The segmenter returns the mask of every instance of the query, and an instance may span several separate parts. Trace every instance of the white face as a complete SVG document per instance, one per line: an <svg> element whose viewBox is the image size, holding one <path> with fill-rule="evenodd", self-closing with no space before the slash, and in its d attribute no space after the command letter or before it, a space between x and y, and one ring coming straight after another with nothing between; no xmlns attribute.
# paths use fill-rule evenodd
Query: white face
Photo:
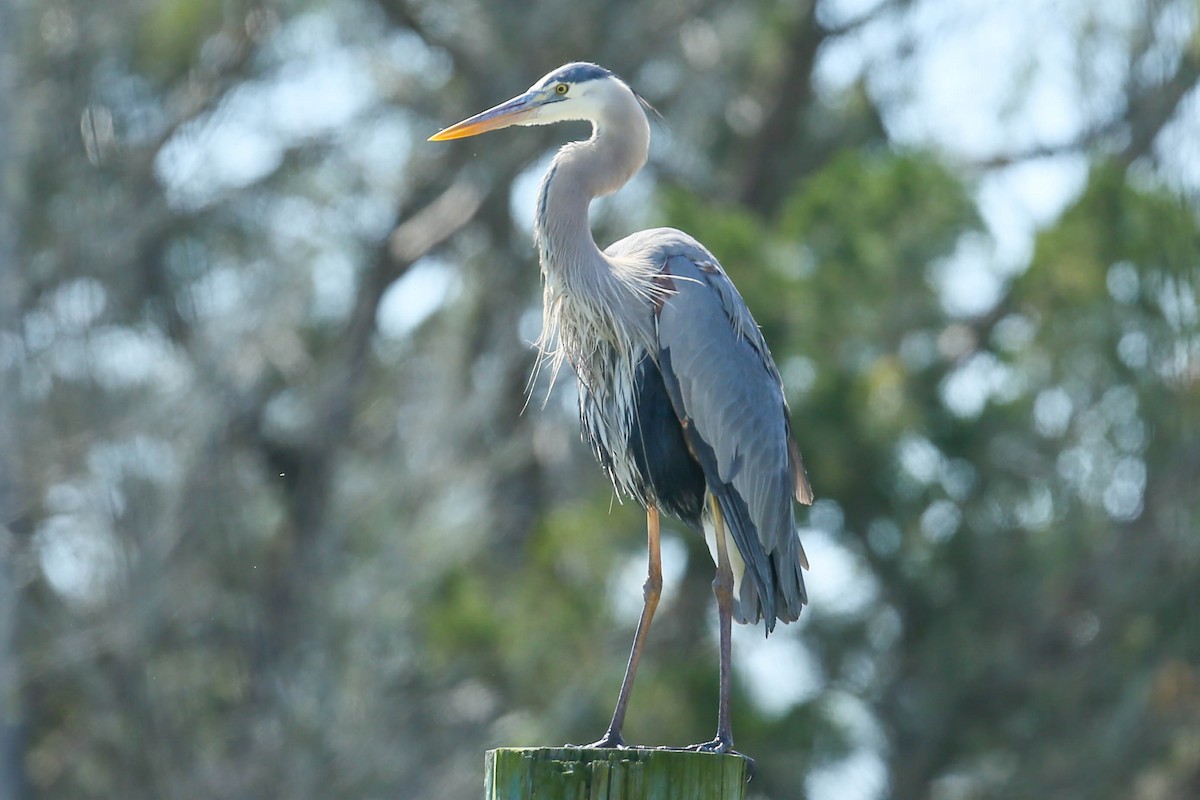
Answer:
<svg viewBox="0 0 1200 800"><path fill-rule="evenodd" d="M615 76L596 78L576 83L550 80L555 74L550 73L532 86L525 95L531 99L536 98L537 112L517 123L521 125L545 125L563 121L580 120L598 121L605 116L605 110L625 99L624 95L632 98L632 90Z"/></svg>

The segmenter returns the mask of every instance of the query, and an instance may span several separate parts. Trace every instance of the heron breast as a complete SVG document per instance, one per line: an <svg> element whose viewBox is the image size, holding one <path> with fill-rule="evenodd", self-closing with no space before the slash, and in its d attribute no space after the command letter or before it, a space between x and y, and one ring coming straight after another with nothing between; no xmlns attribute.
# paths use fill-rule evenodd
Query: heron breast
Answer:
<svg viewBox="0 0 1200 800"><path fill-rule="evenodd" d="M580 386L580 410L584 434L618 490L636 499L644 505L652 505L694 527L699 527L704 501L705 481L702 468L687 446L682 425L672 406L659 367L650 356L642 352L630 371L618 370L608 379Z"/></svg>

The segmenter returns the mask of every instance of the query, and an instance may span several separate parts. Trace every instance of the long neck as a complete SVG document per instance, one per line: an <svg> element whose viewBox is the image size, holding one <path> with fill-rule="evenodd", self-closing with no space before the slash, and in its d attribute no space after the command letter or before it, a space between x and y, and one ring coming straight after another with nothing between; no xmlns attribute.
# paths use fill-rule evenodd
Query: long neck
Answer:
<svg viewBox="0 0 1200 800"><path fill-rule="evenodd" d="M543 273L548 282L572 285L587 278L580 271L608 270L607 260L593 241L587 212L592 198L614 192L626 183L645 164L649 142L649 125L632 95L627 99L633 106L596 123L592 137L586 141L571 143L560 149L541 185L536 212L536 233Z"/></svg>
<svg viewBox="0 0 1200 800"><path fill-rule="evenodd" d="M593 135L588 141L568 144L559 151L541 185L536 212L536 235L544 284L543 329L537 345L552 366L551 374L556 376L564 358L572 363L581 383L600 387L603 368L596 363L599 342L649 342L651 321L638 312L654 289L652 281L639 266L608 258L595 244L589 227L588 210L592 198L618 190L639 170L646 160L650 126L631 92L628 99L635 107L622 109L615 122L605 118L595 124ZM631 355L637 351L629 346L611 348L611 352ZM632 376L632 360L622 368Z"/></svg>

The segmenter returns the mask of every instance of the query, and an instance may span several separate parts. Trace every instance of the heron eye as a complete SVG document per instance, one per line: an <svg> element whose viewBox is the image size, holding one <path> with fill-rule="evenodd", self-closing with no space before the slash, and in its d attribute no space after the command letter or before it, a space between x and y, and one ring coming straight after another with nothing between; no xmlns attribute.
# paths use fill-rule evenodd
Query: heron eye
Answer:
<svg viewBox="0 0 1200 800"><path fill-rule="evenodd" d="M567 94L569 88L567 84L563 83L556 84L555 90L557 94L562 95Z"/></svg>

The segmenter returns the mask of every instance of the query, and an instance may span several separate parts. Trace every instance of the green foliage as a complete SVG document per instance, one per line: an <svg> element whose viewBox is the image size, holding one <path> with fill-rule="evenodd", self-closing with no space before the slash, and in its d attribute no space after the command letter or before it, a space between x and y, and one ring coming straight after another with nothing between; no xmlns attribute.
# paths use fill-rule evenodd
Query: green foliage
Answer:
<svg viewBox="0 0 1200 800"><path fill-rule="evenodd" d="M220 29L226 17L224 3L204 0L157 0L146 9L141 21L138 44L139 67L165 81L175 79L197 61L201 46Z"/></svg>
<svg viewBox="0 0 1200 800"><path fill-rule="evenodd" d="M1066 211L1055 227L1039 236L1031 269L1016 288L1020 296L1035 299L1041 307L1105 305L1109 293L1106 288L1109 269L1123 262L1135 266L1143 276L1174 277L1187 281L1194 280L1200 246L1200 231L1197 226L1196 212L1178 195L1158 189L1138 188L1117 165L1105 163L1095 166L1082 196Z"/></svg>
<svg viewBox="0 0 1200 800"><path fill-rule="evenodd" d="M530 675L567 685L587 680L596 674L611 675L620 665L619 646L613 658L597 658L597 641L604 641L607 649L609 620L606 614L607 577L621 552L619 542L634 540L641 524L636 513L604 517L600 504L608 501L599 497L592 503L563 506L543 520L526 544L519 562L504 561L503 570L482 562L466 563L445 574L429 601L439 612L429 617L423 639L427 644L430 667L435 671L448 669L468 650L486 658L457 668L485 674L509 687L523 703L538 703L545 699L541 682L529 682Z"/></svg>
<svg viewBox="0 0 1200 800"><path fill-rule="evenodd" d="M783 209L780 233L803 241L822 268L850 280L878 275L878 280L891 281L921 271L948 252L963 229L977 222L974 206L961 178L953 174L932 154L861 150L843 152L818 172L806 179Z"/></svg>

